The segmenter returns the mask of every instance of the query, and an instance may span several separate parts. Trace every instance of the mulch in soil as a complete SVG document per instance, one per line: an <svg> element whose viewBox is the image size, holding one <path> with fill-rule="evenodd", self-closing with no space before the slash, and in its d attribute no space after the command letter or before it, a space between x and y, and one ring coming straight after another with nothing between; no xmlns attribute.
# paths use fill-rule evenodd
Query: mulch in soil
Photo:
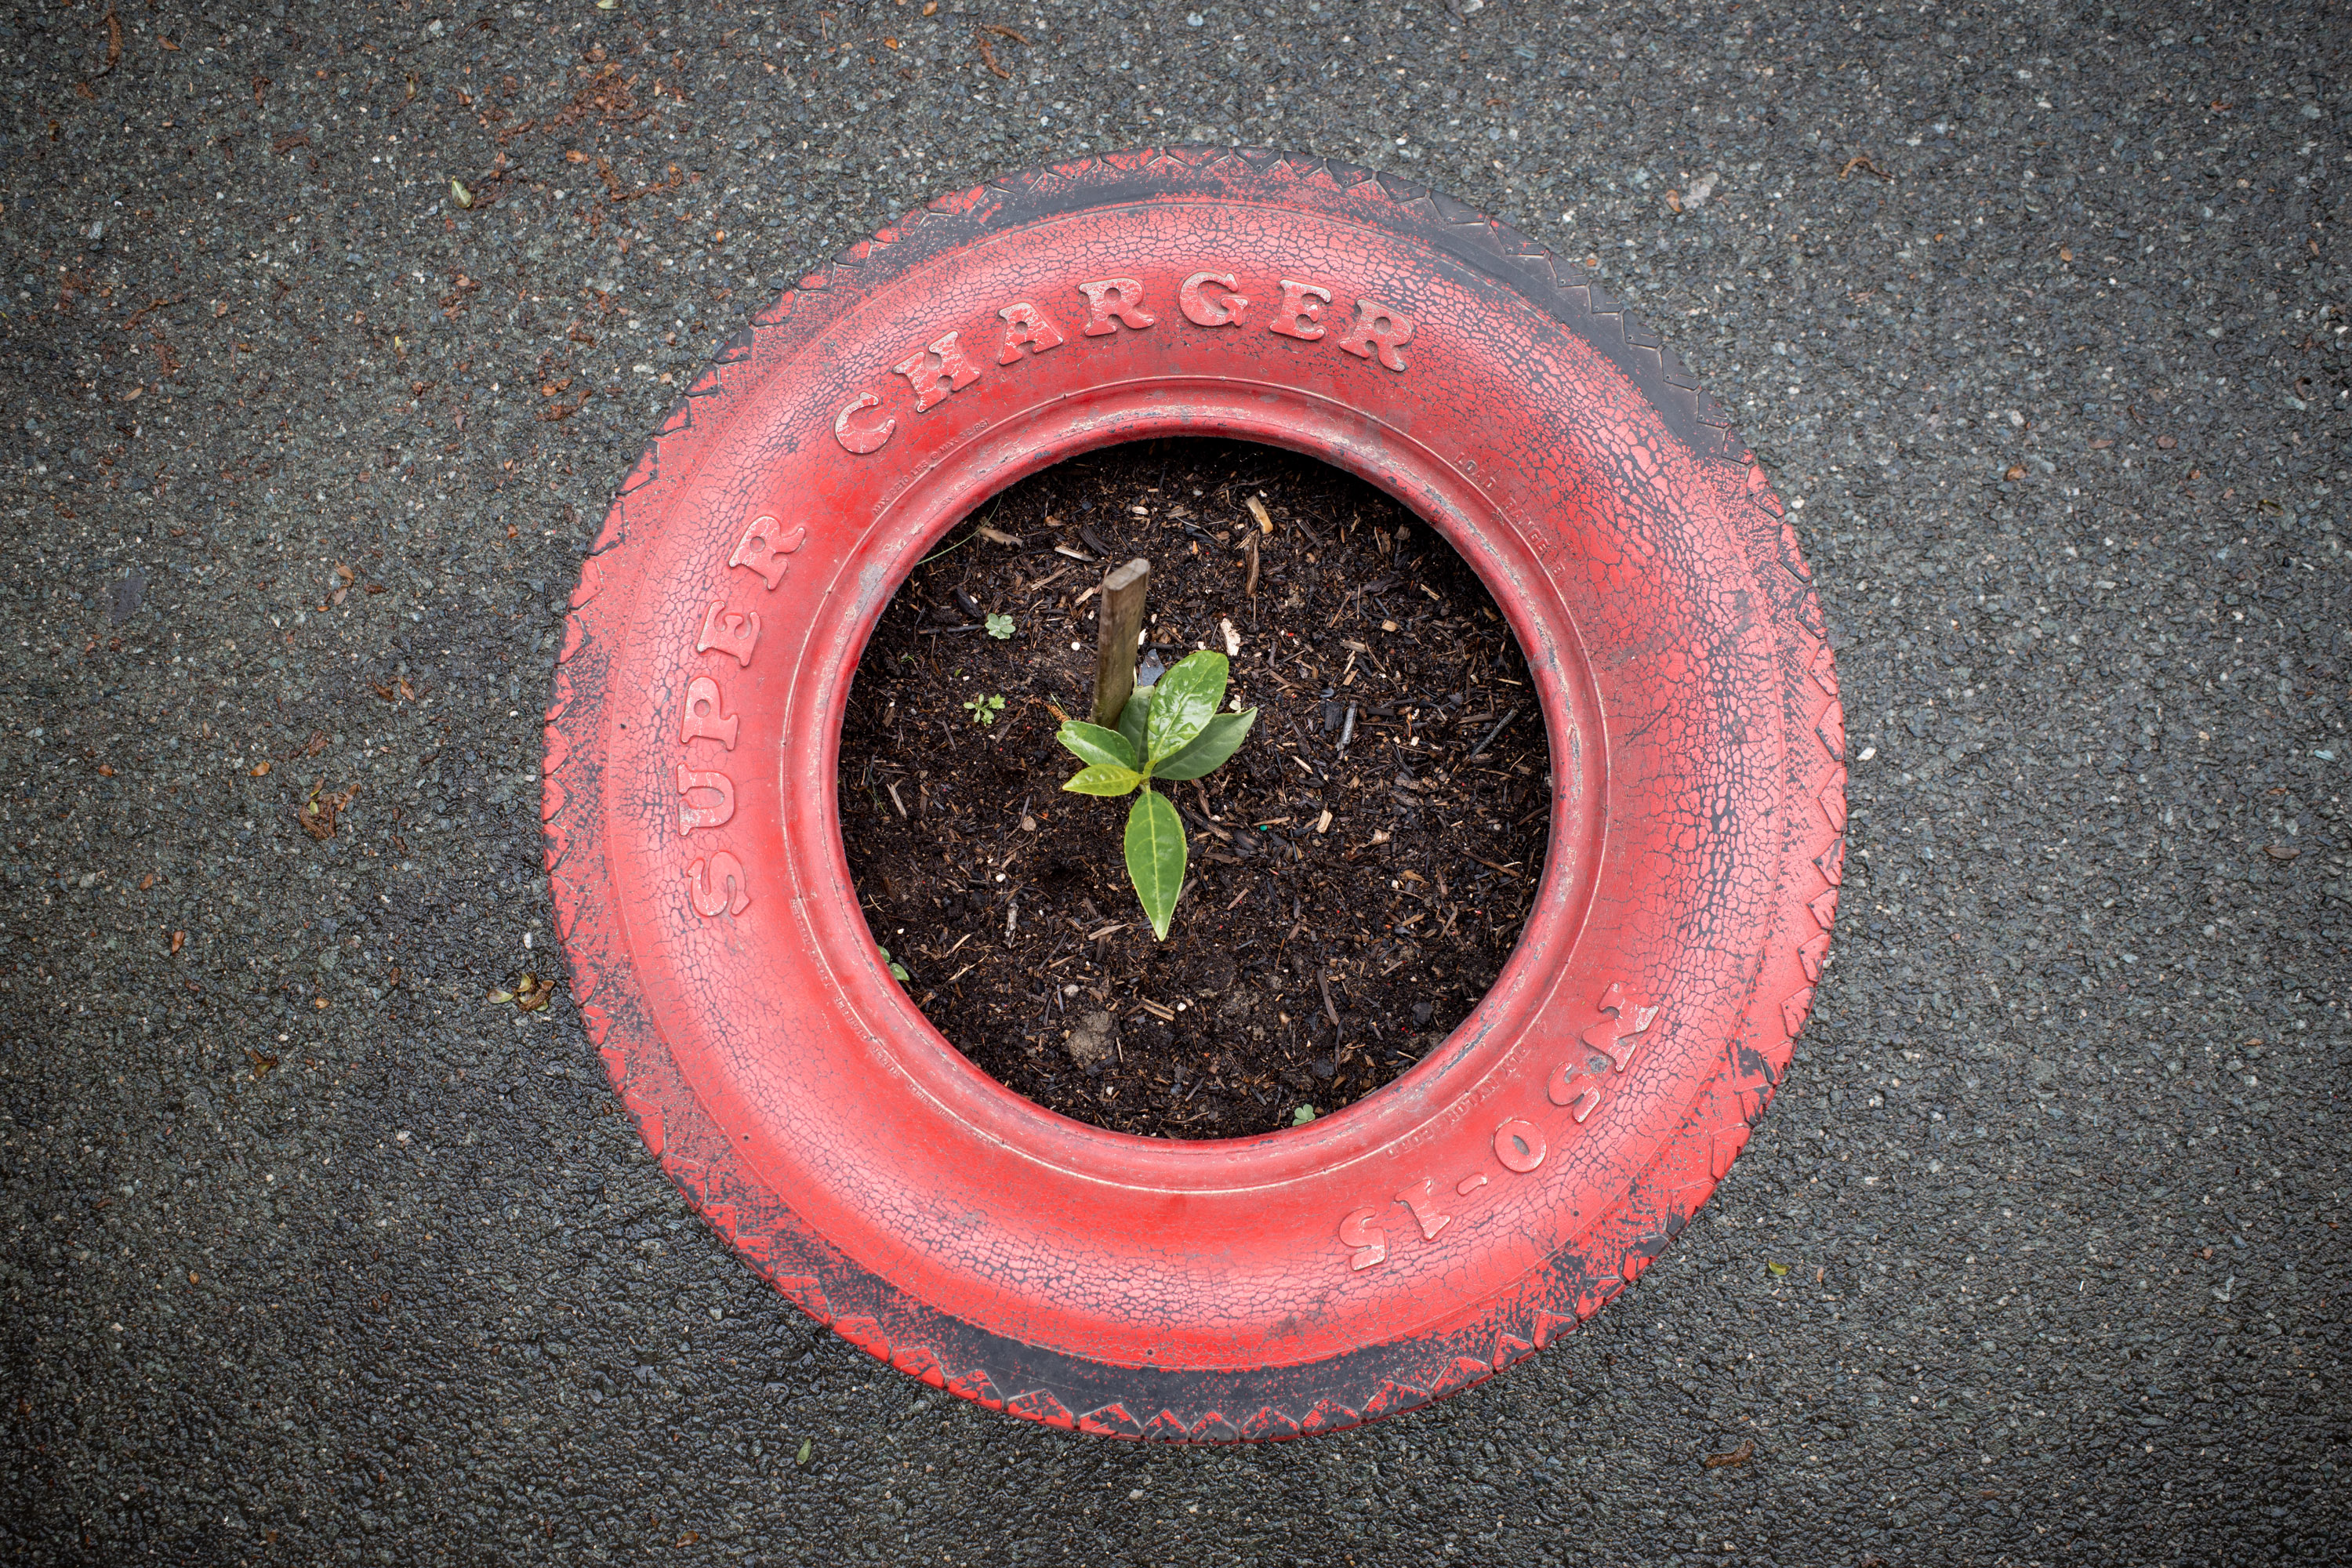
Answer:
<svg viewBox="0 0 2352 1568"><path fill-rule="evenodd" d="M1406 1071L1468 1015L1510 955L1540 878L1550 799L1549 746L1521 652L1482 583L1440 535L1381 490L1306 458L1242 443L1172 439L1115 447L1048 468L981 508L919 566L885 610L856 673L842 735L839 803L848 866L873 932L908 973L908 990L939 1030L982 1070L1046 1108L1103 1128L1185 1140L1261 1134L1349 1104ZM1123 868L1122 830L1130 803L1063 793L1080 763L1054 740L1062 715L1087 715L1097 634L1087 595L1108 568L1139 554L1152 562L1145 668L1238 637L1230 692L1263 712L1234 758L1202 782L1166 785L1191 832L1189 877L1166 942L1155 942ZM1010 616L1010 637L992 635L989 616ZM1255 593L1244 543L1258 539Z"/></svg>

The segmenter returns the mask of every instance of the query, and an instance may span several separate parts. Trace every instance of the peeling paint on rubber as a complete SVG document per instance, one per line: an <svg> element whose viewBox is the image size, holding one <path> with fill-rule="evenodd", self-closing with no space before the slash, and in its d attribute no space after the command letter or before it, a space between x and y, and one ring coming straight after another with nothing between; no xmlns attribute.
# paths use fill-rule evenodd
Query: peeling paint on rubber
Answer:
<svg viewBox="0 0 2352 1568"><path fill-rule="evenodd" d="M1722 1178L1783 1077L1821 977L1842 872L1844 766L1836 675L1798 542L1759 466L1669 351L1599 289L1563 280L1544 249L1448 198L1389 176L1266 152L1176 147L1087 159L935 199L786 293L718 352L624 480L573 596L549 713L542 805L559 925L586 1026L646 1143L729 1244L805 1312L910 1377L1030 1420L1123 1437L1231 1442L1329 1431L1440 1399L1545 1346L1639 1278ZM1433 1059L1358 1107L1297 1132L1179 1149L1076 1127L976 1079L879 972L843 879L831 798L841 701L872 616L930 536L1045 458L1132 436L1192 431L1288 443L1375 479L1441 525L1489 581L1539 676L1560 789L1540 909L1495 993ZM1091 260L1044 309L1058 341L995 349L994 285L1009 308L1057 257ZM1239 332L1181 308L1168 259L1187 250L1250 305ZM1399 351L1372 337L1333 354L1365 286L1416 326ZM908 314L924 300L967 335L968 384ZM745 521L777 484L811 500L808 516ZM952 1168L962 1159L1025 1208L999 1212ZM848 434L889 417L898 436L862 455ZM1104 278L1143 282L1133 319Z"/></svg>

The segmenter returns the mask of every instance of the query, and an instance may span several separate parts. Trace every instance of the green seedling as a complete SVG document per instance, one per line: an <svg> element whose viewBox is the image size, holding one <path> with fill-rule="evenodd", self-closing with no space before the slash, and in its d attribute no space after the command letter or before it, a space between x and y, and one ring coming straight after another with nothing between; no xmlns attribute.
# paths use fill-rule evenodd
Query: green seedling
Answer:
<svg viewBox="0 0 2352 1568"><path fill-rule="evenodd" d="M886 967L892 975L903 984L910 983L911 976L903 964L894 959L889 950L877 944L877 951Z"/></svg>
<svg viewBox="0 0 2352 1568"><path fill-rule="evenodd" d="M1165 941L1188 864L1186 837L1173 803L1150 787L1152 782L1198 780L1226 762L1246 737L1259 710L1220 712L1230 674L1225 655L1200 650L1167 670L1154 688L1133 694L1123 707L1117 730L1076 720L1063 723L1056 739L1087 765L1062 786L1067 791L1109 798L1138 793L1126 825L1124 845L1127 869L1158 939Z"/></svg>
<svg viewBox="0 0 2352 1568"><path fill-rule="evenodd" d="M961 704L970 713L973 722L983 725L992 724L1006 704L1003 695L989 695L968 700Z"/></svg>
<svg viewBox="0 0 2352 1568"><path fill-rule="evenodd" d="M991 637L997 640L1008 640L1013 636L1017 628L1013 617L1001 613L992 613L985 617L985 632Z"/></svg>

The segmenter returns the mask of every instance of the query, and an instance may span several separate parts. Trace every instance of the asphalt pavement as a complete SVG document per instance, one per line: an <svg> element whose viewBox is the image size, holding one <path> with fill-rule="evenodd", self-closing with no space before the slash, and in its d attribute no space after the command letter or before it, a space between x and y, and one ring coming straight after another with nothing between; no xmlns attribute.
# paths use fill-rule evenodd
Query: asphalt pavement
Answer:
<svg viewBox="0 0 2352 1568"><path fill-rule="evenodd" d="M27 2L0 11L0 364L5 367L0 541L0 1543L23 1563L1882 1563L2331 1562L2347 1554L2344 1100L2352 942L2347 482L2352 465L2352 58L2341 4L2098 5L1135 4L803 5ZM1086 153L1171 140L1272 145L1401 172L1508 219L1630 300L1739 421L1795 511L1839 653L1853 758L1851 851L1835 957L1788 1083L1709 1206L1636 1288L1536 1360L1440 1405L1338 1436L1242 1450L1143 1447L1052 1433L932 1394L812 1326L706 1232L620 1115L568 996L535 1013L487 996L556 973L537 812L540 727L564 601L607 497L700 360L780 286L934 193Z"/></svg>

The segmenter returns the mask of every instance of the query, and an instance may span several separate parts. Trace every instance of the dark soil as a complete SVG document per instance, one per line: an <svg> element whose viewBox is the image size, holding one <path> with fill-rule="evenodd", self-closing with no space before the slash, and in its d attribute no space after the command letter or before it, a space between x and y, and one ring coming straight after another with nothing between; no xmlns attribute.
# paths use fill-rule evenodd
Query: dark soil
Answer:
<svg viewBox="0 0 2352 1568"><path fill-rule="evenodd" d="M877 938L910 972L909 991L940 1031L987 1073L1047 1108L1107 1129L1190 1139L1258 1134L1349 1103L1399 1076L1468 1015L1512 952L1540 874L1550 798L1548 744L1519 649L1481 582L1440 535L1380 490L1307 458L1236 442L1165 441L1121 447L1050 468L992 501L919 565L886 610L858 669L842 735L841 804L847 862ZM1147 666L1240 636L1231 691L1263 713L1241 752L1203 782L1168 785L1192 832L1188 881L1166 942L1154 941L1124 871L1121 833L1130 801L1079 797L1058 787L1080 764L1054 740L1062 715L1087 716L1097 631L1083 594L1132 554L1152 561ZM1244 544L1257 528L1260 574L1253 597ZM1017 629L1003 641L984 627L988 614L1010 615ZM1270 531L1252 519L1250 498L1265 505Z"/></svg>

